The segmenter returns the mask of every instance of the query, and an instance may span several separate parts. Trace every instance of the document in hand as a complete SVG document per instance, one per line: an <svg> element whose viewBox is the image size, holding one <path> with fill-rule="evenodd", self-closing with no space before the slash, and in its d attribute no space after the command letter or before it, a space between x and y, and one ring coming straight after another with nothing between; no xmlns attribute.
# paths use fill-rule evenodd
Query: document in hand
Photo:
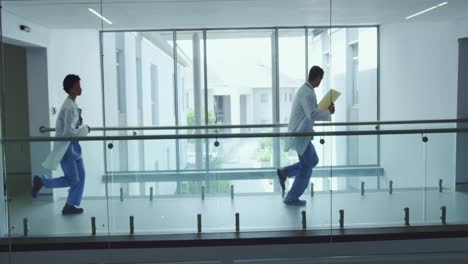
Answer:
<svg viewBox="0 0 468 264"><path fill-rule="evenodd" d="M320 102L318 105L318 109L321 110L328 110L329 106L336 101L341 94L341 93L333 89L330 89Z"/></svg>

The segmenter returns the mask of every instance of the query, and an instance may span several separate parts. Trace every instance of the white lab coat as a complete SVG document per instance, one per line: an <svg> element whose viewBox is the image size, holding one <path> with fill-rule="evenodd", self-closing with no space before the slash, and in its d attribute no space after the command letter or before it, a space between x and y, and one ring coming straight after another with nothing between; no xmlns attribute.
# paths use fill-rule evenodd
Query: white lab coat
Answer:
<svg viewBox="0 0 468 264"><path fill-rule="evenodd" d="M56 121L56 137L79 137L86 136L89 132L88 127L84 125L78 125L79 119L80 117L78 105L71 98L67 97L64 102L61 108ZM67 150L68 146L70 142L66 141L56 141L53 145L53 150L49 154L45 161L42 164L43 167L50 170L56 170L60 162Z"/></svg>
<svg viewBox="0 0 468 264"><path fill-rule="evenodd" d="M317 107L317 98L313 87L307 82L302 86L300 87L295 96L293 102L289 121L288 130L290 132L314 132L313 128L315 121L331 121L331 113L327 110L319 110ZM304 137L290 137L286 139L285 151L289 151L291 148L296 150L299 155L302 155L305 151L309 143L314 138L311 136L306 136Z"/></svg>

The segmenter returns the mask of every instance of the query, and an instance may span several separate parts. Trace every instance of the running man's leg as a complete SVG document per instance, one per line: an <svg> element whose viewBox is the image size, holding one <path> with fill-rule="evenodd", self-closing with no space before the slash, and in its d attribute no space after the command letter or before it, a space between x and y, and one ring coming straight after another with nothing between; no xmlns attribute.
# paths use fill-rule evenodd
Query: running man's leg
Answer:
<svg viewBox="0 0 468 264"><path fill-rule="evenodd" d="M310 142L305 152L300 156L300 160L301 166L299 174L296 177L294 181L291 189L285 199L285 203L286 202L298 201L300 196L304 193L309 184L312 173L312 169L317 165L318 161L318 157L315 150L314 146Z"/></svg>

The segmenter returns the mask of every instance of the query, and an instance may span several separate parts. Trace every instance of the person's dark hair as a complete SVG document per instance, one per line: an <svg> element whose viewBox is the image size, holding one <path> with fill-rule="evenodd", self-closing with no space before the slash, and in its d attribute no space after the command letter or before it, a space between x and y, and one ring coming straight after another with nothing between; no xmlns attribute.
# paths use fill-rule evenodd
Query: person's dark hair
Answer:
<svg viewBox="0 0 468 264"><path fill-rule="evenodd" d="M319 77L323 78L324 74L324 70L321 67L317 66L313 66L310 70L308 80L310 80L310 81L314 80L318 77Z"/></svg>
<svg viewBox="0 0 468 264"><path fill-rule="evenodd" d="M63 88L67 94L69 91L77 82L81 80L79 76L78 75L70 74L66 76L63 81Z"/></svg>

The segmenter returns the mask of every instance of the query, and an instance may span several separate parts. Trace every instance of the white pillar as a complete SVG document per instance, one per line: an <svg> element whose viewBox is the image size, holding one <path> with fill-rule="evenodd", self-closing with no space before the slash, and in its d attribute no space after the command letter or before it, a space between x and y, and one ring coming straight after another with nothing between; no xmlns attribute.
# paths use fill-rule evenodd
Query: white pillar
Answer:
<svg viewBox="0 0 468 264"><path fill-rule="evenodd" d="M194 98L194 105L195 125L202 125L202 104L201 104L203 96L201 86L202 86L201 77L201 68L202 68L200 47L200 36L198 33L194 33L192 38L193 48L193 76ZM196 160L196 168L200 170L203 166L203 149L202 140L195 140ZM200 130L196 130L195 133L200 133Z"/></svg>

